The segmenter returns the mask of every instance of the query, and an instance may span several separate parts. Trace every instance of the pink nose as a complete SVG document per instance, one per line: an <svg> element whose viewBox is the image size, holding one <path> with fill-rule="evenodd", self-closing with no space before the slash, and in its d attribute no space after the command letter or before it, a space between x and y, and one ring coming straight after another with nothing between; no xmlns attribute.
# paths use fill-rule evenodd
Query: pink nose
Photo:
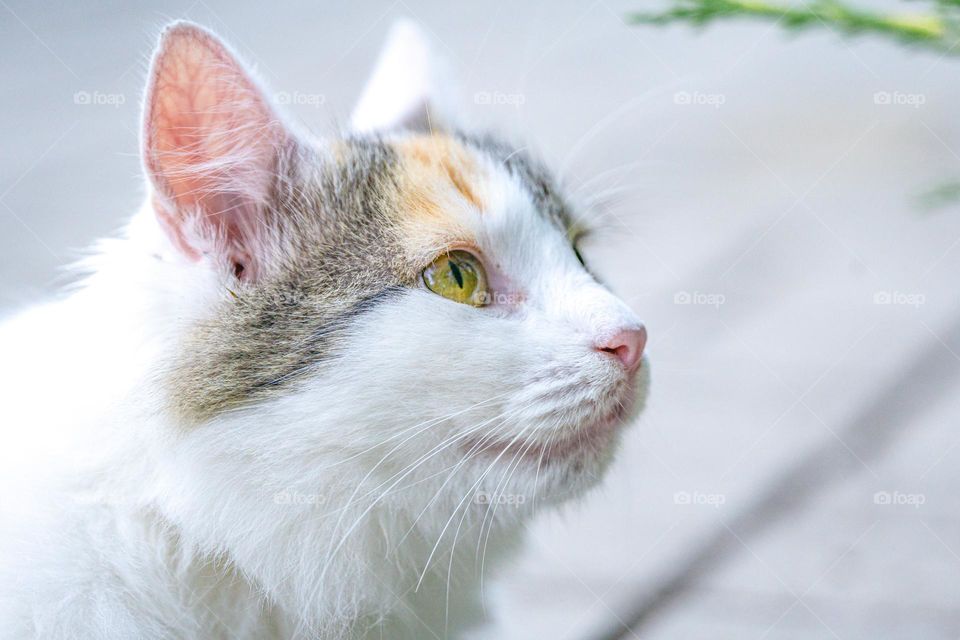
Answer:
<svg viewBox="0 0 960 640"><path fill-rule="evenodd" d="M647 331L642 325L639 329L630 329L618 331L608 339L596 345L598 350L616 357L629 372L635 371L640 362L647 339Z"/></svg>

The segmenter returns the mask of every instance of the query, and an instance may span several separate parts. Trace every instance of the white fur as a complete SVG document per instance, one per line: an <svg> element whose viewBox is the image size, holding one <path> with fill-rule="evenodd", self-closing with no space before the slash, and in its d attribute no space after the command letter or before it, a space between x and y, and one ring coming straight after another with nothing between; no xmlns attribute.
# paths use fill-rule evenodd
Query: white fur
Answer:
<svg viewBox="0 0 960 640"><path fill-rule="evenodd" d="M434 55L431 44L417 24L409 20L399 20L392 26L385 45L378 59L374 70L351 115L351 128L360 133L381 132L399 128L440 129L451 123L457 101L456 80L444 59Z"/></svg>
<svg viewBox="0 0 960 640"><path fill-rule="evenodd" d="M639 325L631 311L581 269L564 236L535 211L520 184L492 165L481 196L490 210L470 219L481 249L523 293L522 303L508 310L478 310L417 289L379 306L356 322L335 357L282 397L187 429L167 413L159 381L183 333L206 316L225 289L211 264L186 260L169 244L148 204L134 217L123 238L104 243L83 286L65 299L25 311L0 327L3 446L0 458L0 638L149 638L426 637L452 635L478 620L477 582L517 541L521 523L541 505L563 502L598 481L610 453L545 464L513 454L464 456L470 437L534 444L577 433L577 427L608 412L632 393L621 368L593 346L616 329ZM494 504L476 504L477 492L505 497ZM644 363L638 393L644 394L647 367Z"/></svg>

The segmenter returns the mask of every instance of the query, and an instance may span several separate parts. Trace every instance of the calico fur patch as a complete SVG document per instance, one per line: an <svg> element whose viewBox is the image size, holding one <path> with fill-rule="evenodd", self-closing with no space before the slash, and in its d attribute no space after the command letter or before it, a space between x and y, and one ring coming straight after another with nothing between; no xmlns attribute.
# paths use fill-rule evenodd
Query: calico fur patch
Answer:
<svg viewBox="0 0 960 640"><path fill-rule="evenodd" d="M276 396L308 374L316 364L335 356L340 337L361 314L420 285L420 271L452 243L471 243L469 217L482 215L488 205L482 200L483 181L516 179L525 187L540 212L559 225L568 224L564 206L545 173L523 154L491 139L474 139L463 135L408 134L384 138L374 136L341 140L329 154L293 145L278 158L276 179L269 206L260 219L272 227L271 266L254 282L229 282L218 305L187 336L174 362L170 377L170 397L179 418L189 424L199 424L220 413Z"/></svg>

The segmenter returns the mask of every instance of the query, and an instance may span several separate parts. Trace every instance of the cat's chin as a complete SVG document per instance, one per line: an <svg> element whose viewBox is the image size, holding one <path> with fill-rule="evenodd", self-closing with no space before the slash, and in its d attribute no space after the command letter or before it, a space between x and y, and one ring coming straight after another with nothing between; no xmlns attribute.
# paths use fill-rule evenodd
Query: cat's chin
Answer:
<svg viewBox="0 0 960 640"><path fill-rule="evenodd" d="M614 408L592 419L562 428L549 435L538 438L520 438L493 440L479 438L467 443L465 449L467 455L500 461L511 466L527 466L536 469L559 468L566 467L573 470L584 470L595 466L604 467L619 443L621 433L643 410L649 385L649 362L644 358L641 370L636 378L628 384L622 398Z"/></svg>
<svg viewBox="0 0 960 640"><path fill-rule="evenodd" d="M563 430L568 433L559 437L539 439L516 439L503 441L473 442L468 448L475 456L499 458L509 464L525 463L543 467L580 462L606 453L614 446L617 434L624 425L626 412L623 408L618 406L615 410L593 421Z"/></svg>

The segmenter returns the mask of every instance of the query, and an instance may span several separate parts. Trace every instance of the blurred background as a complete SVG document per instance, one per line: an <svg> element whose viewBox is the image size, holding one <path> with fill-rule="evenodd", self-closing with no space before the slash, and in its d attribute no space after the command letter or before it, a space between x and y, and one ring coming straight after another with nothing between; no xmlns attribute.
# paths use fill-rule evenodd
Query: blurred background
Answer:
<svg viewBox="0 0 960 640"><path fill-rule="evenodd" d="M646 321L654 382L648 410L628 433L624 449L603 487L581 502L531 525L526 553L499 575L501 588L487 595L496 626L476 638L905 638L958 638L960 632L960 322L960 206L926 207L921 194L960 177L960 60L940 52L907 49L880 39L844 39L828 28L790 37L774 23L730 23L699 31L684 27L627 26L623 17L647 0L439 2L255 2L73 3L0 0L0 315L54 294L69 278L62 269L96 238L115 233L144 196L138 156L139 105L147 60L162 24L183 17L208 25L233 44L300 121L321 134L346 121L391 23L402 16L419 21L456 70L464 93L463 122L521 139L563 174L569 188L592 206L602 230L584 249L585 256Z"/></svg>

